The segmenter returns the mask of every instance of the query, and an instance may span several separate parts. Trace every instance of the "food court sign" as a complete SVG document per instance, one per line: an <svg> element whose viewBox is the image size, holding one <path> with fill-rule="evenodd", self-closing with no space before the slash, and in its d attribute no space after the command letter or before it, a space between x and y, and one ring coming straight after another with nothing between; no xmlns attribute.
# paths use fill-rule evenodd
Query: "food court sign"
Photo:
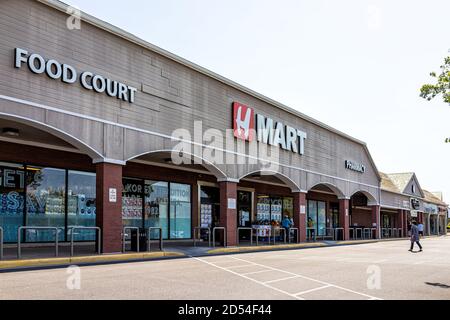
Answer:
<svg viewBox="0 0 450 320"><path fill-rule="evenodd" d="M61 63L53 59L45 59L41 55L34 53L30 53L26 50L19 48L15 48L15 68L21 69L23 65L26 65L30 71L36 74L47 74L48 77L54 80L59 80L67 84L75 84L78 80L84 89L98 93L107 95L129 103L134 103L137 89L117 81L115 81L89 71L78 72L75 68L67 64Z"/></svg>

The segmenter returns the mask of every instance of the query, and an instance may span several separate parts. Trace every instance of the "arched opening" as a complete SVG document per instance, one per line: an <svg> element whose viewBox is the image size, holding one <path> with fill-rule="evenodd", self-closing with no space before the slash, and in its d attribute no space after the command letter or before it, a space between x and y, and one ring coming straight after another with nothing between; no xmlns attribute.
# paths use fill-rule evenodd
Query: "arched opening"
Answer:
<svg viewBox="0 0 450 320"><path fill-rule="evenodd" d="M344 222L343 218L345 214L341 205L340 202L344 197L344 193L337 187L328 183L320 183L311 188L308 192L307 197L307 240L311 241L319 239L324 240L336 240L344 237Z"/></svg>
<svg viewBox="0 0 450 320"><path fill-rule="evenodd" d="M21 234L21 241L25 242L38 252L45 249L32 246L36 243L45 243L54 241L54 232L50 230L33 230L34 227L54 227L62 229L58 238L60 242L70 241L70 227L96 227L96 169L92 159L102 159L102 155L79 139L59 129L28 118L0 113L0 185L0 198L5 200L0 204L0 225L4 230L4 242L11 244L18 242L18 228L31 228ZM95 232L80 232L75 236L74 241L91 241L95 239Z"/></svg>
<svg viewBox="0 0 450 320"><path fill-rule="evenodd" d="M164 240L172 240L187 241L193 238L193 228L202 226L211 228L219 226L220 206L218 181L227 179L226 174L216 165L194 155L186 153L174 154L172 150L154 150L136 156L127 160L127 164L123 169L122 218L123 226L137 228L144 230L158 227L162 229ZM205 199L211 200L211 210L205 210ZM154 231L152 238L159 236L158 231ZM208 212L209 218L201 217Z"/></svg>
<svg viewBox="0 0 450 320"><path fill-rule="evenodd" d="M46 146L51 149L62 150L72 152L84 153L92 159L102 159L103 155L79 139L68 133L44 123L27 118L3 113L0 113L0 140L20 144Z"/></svg>
<svg viewBox="0 0 450 320"><path fill-rule="evenodd" d="M253 227L257 229L258 236L261 241L268 241L268 236L271 231L275 233L277 241L283 241L284 239L282 228L294 227L294 192L300 192L300 186L289 177L279 172L271 171L255 171L242 176L239 180L237 196L237 224L238 228L246 228ZM249 239L249 232L243 231L239 236L241 242ZM286 231L286 236L293 241L297 235Z"/></svg>
<svg viewBox="0 0 450 320"><path fill-rule="evenodd" d="M377 236L378 219L374 208L377 204L376 199L369 192L363 191L355 192L350 199L349 217L350 233L350 239L376 238ZM393 211L392 214L397 216L397 211ZM389 225L394 222L394 220L389 220ZM400 215L399 217L395 217L395 219L400 219ZM393 229L393 225L389 228ZM397 220L394 224L397 225ZM390 218L391 212L390 211L389 216Z"/></svg>
<svg viewBox="0 0 450 320"><path fill-rule="evenodd" d="M141 154L127 160L127 162L144 163L151 165L175 169L185 171L196 172L200 174L208 174L213 176L219 180L228 178L225 173L215 165L193 154L187 153L181 153L176 155L175 160L171 150L155 150L157 151L152 151Z"/></svg>

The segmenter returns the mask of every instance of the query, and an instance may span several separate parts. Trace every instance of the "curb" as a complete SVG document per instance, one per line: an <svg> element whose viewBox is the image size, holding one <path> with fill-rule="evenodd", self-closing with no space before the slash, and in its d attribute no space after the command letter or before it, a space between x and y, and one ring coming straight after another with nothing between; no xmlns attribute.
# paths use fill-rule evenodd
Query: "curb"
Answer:
<svg viewBox="0 0 450 320"><path fill-rule="evenodd" d="M378 243L382 242L401 241L409 240L409 238L396 238L394 239L386 239L364 240L356 241L352 240L346 241L342 241L331 243L322 242L297 244L285 245L269 246L237 247L226 248L214 249L207 252L207 255L217 255L224 254L241 253L264 252L276 251L293 250L305 249L322 248L341 246L345 246L358 245Z"/></svg>
<svg viewBox="0 0 450 320"><path fill-rule="evenodd" d="M57 268L66 267L72 265L78 265L82 266L91 265L109 264L133 262L178 258L185 257L185 254L177 252L151 252L147 253L120 254L96 256L85 256L79 257L35 259L23 260L0 261L0 273L4 272L32 270L32 269Z"/></svg>
<svg viewBox="0 0 450 320"><path fill-rule="evenodd" d="M108 265L113 264L165 260L185 258L191 257L185 253L177 252L147 252L145 253L115 254L110 255L57 258L18 260L0 261L0 273L49 269L65 268L72 265L83 266ZM384 239L351 241L341 241L333 243L319 242L311 243L291 244L272 246L263 246L222 248L210 250L204 254L198 255L204 257L218 255L224 255L244 253L266 252L323 248L342 246L349 246L378 243L382 242L403 241L409 240L409 238L397 238L395 239Z"/></svg>
<svg viewBox="0 0 450 320"><path fill-rule="evenodd" d="M221 254L238 253L246 253L266 251L292 250L301 249L308 249L312 248L325 247L330 246L325 243L308 243L304 244L295 244L287 245L267 246L240 247L224 248L209 250L206 254L213 255Z"/></svg>

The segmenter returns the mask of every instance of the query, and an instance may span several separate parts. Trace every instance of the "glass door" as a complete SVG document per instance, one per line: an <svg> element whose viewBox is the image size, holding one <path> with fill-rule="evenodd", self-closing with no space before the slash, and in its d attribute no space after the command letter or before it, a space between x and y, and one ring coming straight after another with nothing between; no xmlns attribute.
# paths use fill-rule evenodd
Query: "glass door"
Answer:
<svg viewBox="0 0 450 320"><path fill-rule="evenodd" d="M318 219L317 217L318 235L321 236L325 236L326 234L326 203L324 202L318 202L317 209L317 213Z"/></svg>
<svg viewBox="0 0 450 320"><path fill-rule="evenodd" d="M330 212L331 210L332 222L331 227L334 228L338 228L339 226L339 204L335 203L331 203L330 205L331 207Z"/></svg>
<svg viewBox="0 0 450 320"><path fill-rule="evenodd" d="M238 194L238 204L237 202L238 210L238 227L247 227L247 228L251 227L252 221L251 216L252 218L252 193L250 192L239 191Z"/></svg>
<svg viewBox="0 0 450 320"><path fill-rule="evenodd" d="M314 229L314 233L318 236L326 236L326 203L321 201L308 200L308 210L307 227L310 229ZM308 231L311 233L311 230Z"/></svg>

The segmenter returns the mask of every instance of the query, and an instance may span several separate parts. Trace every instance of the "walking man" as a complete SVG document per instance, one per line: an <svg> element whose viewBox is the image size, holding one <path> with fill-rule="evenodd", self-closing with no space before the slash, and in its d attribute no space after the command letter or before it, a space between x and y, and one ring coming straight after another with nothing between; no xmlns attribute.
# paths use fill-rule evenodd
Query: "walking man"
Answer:
<svg viewBox="0 0 450 320"><path fill-rule="evenodd" d="M417 227L417 223L415 220L412 222L411 229L411 249L408 251L413 252L415 242L419 247L420 251L418 252L423 252L422 247L420 243L419 230L418 225Z"/></svg>

